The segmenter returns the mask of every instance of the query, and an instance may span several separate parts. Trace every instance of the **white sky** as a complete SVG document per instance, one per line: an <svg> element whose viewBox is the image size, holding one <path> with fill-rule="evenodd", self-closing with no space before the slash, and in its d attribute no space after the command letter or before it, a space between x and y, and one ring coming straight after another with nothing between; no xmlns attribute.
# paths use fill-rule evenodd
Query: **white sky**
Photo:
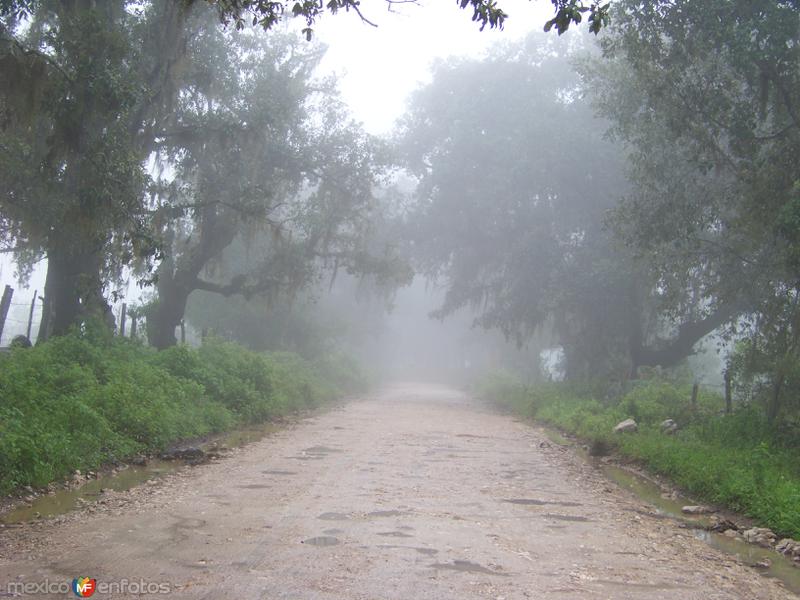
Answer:
<svg viewBox="0 0 800 600"><path fill-rule="evenodd" d="M503 0L500 4L509 15L504 30L479 30L479 25L471 21L471 8L459 9L456 0L420 0L418 4L393 5L391 12L383 0L365 2L362 11L367 18L378 24L377 28L363 23L355 13L324 17L315 27L316 38L328 45L328 52L321 67L325 71L332 71L339 75L340 88L355 117L373 134L384 134L389 132L394 122L403 112L407 96L417 87L429 79L429 65L436 59L455 55L481 57L491 45L504 40L520 39L532 30L540 31L554 11L550 0Z"/></svg>

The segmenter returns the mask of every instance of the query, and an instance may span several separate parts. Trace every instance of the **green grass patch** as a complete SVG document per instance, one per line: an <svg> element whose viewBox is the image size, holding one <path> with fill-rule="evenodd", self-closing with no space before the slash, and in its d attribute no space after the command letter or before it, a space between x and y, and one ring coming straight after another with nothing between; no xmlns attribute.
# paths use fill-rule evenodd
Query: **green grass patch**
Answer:
<svg viewBox="0 0 800 600"><path fill-rule="evenodd" d="M337 354L310 362L293 353L254 353L235 344L211 340L196 350L181 346L158 352L130 340L87 334L73 334L27 349L15 349L0 358L0 494L25 485L42 486L71 474L76 469L90 470L112 460L122 460L136 453L160 451L174 442L263 421L320 404L364 388L365 380L354 363Z"/></svg>
<svg viewBox="0 0 800 600"><path fill-rule="evenodd" d="M580 437L589 443L605 445L665 476L694 497L744 513L781 535L800 539L800 438L796 432L770 426L759 408L743 407L729 415L721 414L723 399L715 394L701 392L695 407L690 404L691 388L657 380L642 382L620 398L606 400L590 386L561 383L525 385L509 374L499 373L487 377L478 388L481 396L503 408L548 424ZM626 418L636 418L640 431L630 434L613 434L614 424ZM674 419L681 427L676 435L664 435L659 428L659 423L668 418Z"/></svg>

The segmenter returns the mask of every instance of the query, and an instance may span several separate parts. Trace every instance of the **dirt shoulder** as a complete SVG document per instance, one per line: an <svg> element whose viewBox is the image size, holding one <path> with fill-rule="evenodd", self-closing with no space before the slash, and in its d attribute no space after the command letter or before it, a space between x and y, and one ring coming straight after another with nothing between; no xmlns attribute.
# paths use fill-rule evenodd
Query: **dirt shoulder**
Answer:
<svg viewBox="0 0 800 600"><path fill-rule="evenodd" d="M94 597L132 598L142 591L168 591L177 598L362 599L522 598L761 599L796 598L782 587L699 540L670 520L658 518L647 505L613 484L569 450L550 443L535 429L493 412L453 390L434 386L400 385L292 425L220 461L182 471L52 522L0 530L0 595L22 591L26 582L31 597L46 596L34 587L48 581L60 586L78 576L90 576L103 586Z"/></svg>

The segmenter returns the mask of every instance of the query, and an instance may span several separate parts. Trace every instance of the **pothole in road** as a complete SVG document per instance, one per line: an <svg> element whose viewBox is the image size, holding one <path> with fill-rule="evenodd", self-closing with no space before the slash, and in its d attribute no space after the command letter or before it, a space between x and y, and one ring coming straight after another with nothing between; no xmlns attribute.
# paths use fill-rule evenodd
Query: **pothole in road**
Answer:
<svg viewBox="0 0 800 600"><path fill-rule="evenodd" d="M391 531L389 532L381 532L376 535L387 537L408 538L414 537L407 533L400 531Z"/></svg>
<svg viewBox="0 0 800 600"><path fill-rule="evenodd" d="M271 475L295 475L298 473L294 471L282 470L266 470L261 472L264 474Z"/></svg>
<svg viewBox="0 0 800 600"><path fill-rule="evenodd" d="M504 499L503 502L521 505L532 505L536 506L553 505L568 507L575 507L582 506L580 503L568 501L557 501L523 498L517 498L513 499Z"/></svg>
<svg viewBox="0 0 800 600"><path fill-rule="evenodd" d="M237 486L238 488L245 489L267 489L271 488L271 486L266 484L248 484L246 485L241 485Z"/></svg>
<svg viewBox="0 0 800 600"><path fill-rule="evenodd" d="M378 511L374 511L367 513L367 517L391 517L402 516L408 513L402 511L396 510L380 510Z"/></svg>
<svg viewBox="0 0 800 600"><path fill-rule="evenodd" d="M497 576L508 576L508 574L492 570L479 564L464 560L455 560L450 563L435 563L429 566L435 569L440 570L452 570L462 572L480 573Z"/></svg>
<svg viewBox="0 0 800 600"><path fill-rule="evenodd" d="M421 554L428 556L432 556L438 554L438 550L433 548L419 547L412 546L396 545L383 544L376 547L386 549L402 549L413 550Z"/></svg>
<svg viewBox="0 0 800 600"><path fill-rule="evenodd" d="M322 454L335 453L342 452L342 450L334 448L323 446L313 446L302 451L309 454Z"/></svg>
<svg viewBox="0 0 800 600"><path fill-rule="evenodd" d="M588 522L592 520L584 516L574 515L566 515L546 513L542 515L543 517L562 521L579 522Z"/></svg>
<svg viewBox="0 0 800 600"><path fill-rule="evenodd" d="M317 537L313 537L302 541L301 543L320 547L338 545L340 542L338 538L331 536L319 536Z"/></svg>
<svg viewBox="0 0 800 600"><path fill-rule="evenodd" d="M350 519L349 515L343 513L333 512L327 512L320 514L317 518L322 520L335 521L348 520Z"/></svg>
<svg viewBox="0 0 800 600"><path fill-rule="evenodd" d="M334 536L343 534L345 531L341 529L335 528L331 528L333 529L327 529L323 531L324 534L328 536Z"/></svg>

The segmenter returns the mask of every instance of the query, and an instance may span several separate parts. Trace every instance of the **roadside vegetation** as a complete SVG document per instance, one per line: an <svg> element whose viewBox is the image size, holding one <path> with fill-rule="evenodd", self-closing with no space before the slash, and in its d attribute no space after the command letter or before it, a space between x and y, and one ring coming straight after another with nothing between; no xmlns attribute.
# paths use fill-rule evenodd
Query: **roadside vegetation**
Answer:
<svg viewBox="0 0 800 600"><path fill-rule="evenodd" d="M112 336L102 327L87 333L62 336L28 349L15 349L0 358L0 494L24 485L43 486L71 474L77 469L88 470L141 453L157 452L178 441L272 419L319 405L365 387L367 382L354 363L342 355L330 354L311 362L291 353L255 353L233 343L212 339L196 349L178 345L160 353L136 341Z"/></svg>
<svg viewBox="0 0 800 600"><path fill-rule="evenodd" d="M627 393L610 398L603 392L603 386L584 383L543 383L526 385L509 373L497 372L483 379L479 386L481 396L507 410L557 428L585 440L593 454L619 453L666 477L694 497L747 515L780 534L800 538L800 426L787 424L771 425L763 409L756 404L743 405L728 415L724 414L724 400L719 394L700 391L694 408L691 403L691 384L654 379L638 381ZM637 420L638 432L620 434L612 431L616 424L629 417ZM665 419L674 419L679 429L672 436L662 432L660 425Z"/></svg>

